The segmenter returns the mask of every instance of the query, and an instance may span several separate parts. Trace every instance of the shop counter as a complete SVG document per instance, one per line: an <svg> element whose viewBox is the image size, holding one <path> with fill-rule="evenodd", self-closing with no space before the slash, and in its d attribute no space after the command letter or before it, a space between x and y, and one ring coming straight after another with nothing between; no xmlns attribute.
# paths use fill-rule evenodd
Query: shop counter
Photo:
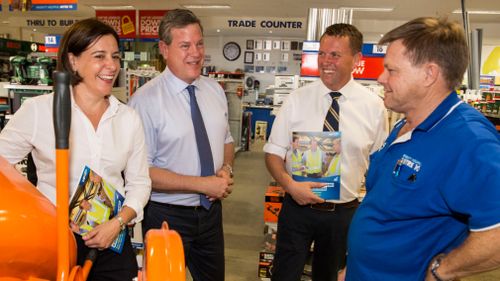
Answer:
<svg viewBox="0 0 500 281"><path fill-rule="evenodd" d="M244 112L248 112L251 113L251 132L252 138L260 137L267 140L270 134L271 130L275 117L275 111L276 107L268 105L244 105L243 108ZM255 125L259 125L259 129L257 129L257 135L256 130L257 126ZM262 132L259 130L264 130Z"/></svg>

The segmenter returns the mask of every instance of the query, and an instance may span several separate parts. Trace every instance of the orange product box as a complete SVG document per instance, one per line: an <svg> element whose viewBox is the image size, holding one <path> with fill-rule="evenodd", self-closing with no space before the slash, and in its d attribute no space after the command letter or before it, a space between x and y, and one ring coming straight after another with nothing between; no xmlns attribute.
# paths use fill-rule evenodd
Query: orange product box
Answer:
<svg viewBox="0 0 500 281"><path fill-rule="evenodd" d="M280 186L274 186L270 185L272 186L268 186L265 194L264 211L264 222L277 222L279 213L281 209L282 204L285 192Z"/></svg>

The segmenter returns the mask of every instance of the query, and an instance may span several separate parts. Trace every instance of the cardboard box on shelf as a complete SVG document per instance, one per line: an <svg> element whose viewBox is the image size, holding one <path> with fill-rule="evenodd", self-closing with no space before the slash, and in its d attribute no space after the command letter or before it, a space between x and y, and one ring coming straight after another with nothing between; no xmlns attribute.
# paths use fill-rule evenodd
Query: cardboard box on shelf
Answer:
<svg viewBox="0 0 500 281"><path fill-rule="evenodd" d="M274 253L263 252L259 252L259 260L258 277L261 278L270 278L272 274L271 269L272 271L272 266L274 257Z"/></svg>
<svg viewBox="0 0 500 281"><path fill-rule="evenodd" d="M281 209L282 204L285 192L280 186L269 185L265 194L264 211L264 222L277 222L279 213Z"/></svg>
<svg viewBox="0 0 500 281"><path fill-rule="evenodd" d="M266 141L267 130L268 122L266 121L256 121L255 126L255 135L254 137L256 141Z"/></svg>
<svg viewBox="0 0 500 281"><path fill-rule="evenodd" d="M263 235L270 234L277 233L277 222L265 222L264 227Z"/></svg>
<svg viewBox="0 0 500 281"><path fill-rule="evenodd" d="M264 237L263 249L265 252L274 253L276 249L276 237L277 239L276 231L272 231L271 233L266 233Z"/></svg>

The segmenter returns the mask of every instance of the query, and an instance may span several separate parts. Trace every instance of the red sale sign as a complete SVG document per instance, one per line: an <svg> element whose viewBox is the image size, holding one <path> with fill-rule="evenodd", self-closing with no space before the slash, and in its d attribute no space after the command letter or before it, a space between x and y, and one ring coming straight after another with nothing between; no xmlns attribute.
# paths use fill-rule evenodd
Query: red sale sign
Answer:
<svg viewBox="0 0 500 281"><path fill-rule="evenodd" d="M136 10L118 10L114 11L104 10L96 10L96 18L101 21L113 27L118 34L120 38L127 39L132 39L136 38Z"/></svg>
<svg viewBox="0 0 500 281"><path fill-rule="evenodd" d="M354 78L357 79L376 80L384 70L383 63L384 57L367 57L363 56L359 63L355 67L352 73Z"/></svg>
<svg viewBox="0 0 500 281"><path fill-rule="evenodd" d="M318 57L318 53L316 52L303 52L302 55L300 75L304 77L319 77L318 62L317 63Z"/></svg>
<svg viewBox="0 0 500 281"><path fill-rule="evenodd" d="M363 56L359 63L355 67L352 73L354 79L376 80L381 73L382 73L384 69L383 64L383 57L373 57ZM301 73L300 71L301 76L314 77L319 77L319 73L317 61L319 55L315 52L304 52L302 55Z"/></svg>
<svg viewBox="0 0 500 281"><path fill-rule="evenodd" d="M159 37L158 33L161 20L167 11L168 10L139 10L139 24L138 22L139 30L139 37L145 39L145 38L152 39L158 39Z"/></svg>

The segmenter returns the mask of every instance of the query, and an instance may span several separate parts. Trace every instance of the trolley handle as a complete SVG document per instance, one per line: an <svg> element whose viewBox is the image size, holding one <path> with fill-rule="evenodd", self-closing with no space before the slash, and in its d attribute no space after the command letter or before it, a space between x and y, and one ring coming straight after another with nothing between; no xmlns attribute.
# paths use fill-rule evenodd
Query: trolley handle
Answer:
<svg viewBox="0 0 500 281"><path fill-rule="evenodd" d="M55 136L55 143L56 149L69 149L69 136L71 120L71 111L70 80L70 76L68 72L55 71L53 74L54 80L54 84L53 117Z"/></svg>

